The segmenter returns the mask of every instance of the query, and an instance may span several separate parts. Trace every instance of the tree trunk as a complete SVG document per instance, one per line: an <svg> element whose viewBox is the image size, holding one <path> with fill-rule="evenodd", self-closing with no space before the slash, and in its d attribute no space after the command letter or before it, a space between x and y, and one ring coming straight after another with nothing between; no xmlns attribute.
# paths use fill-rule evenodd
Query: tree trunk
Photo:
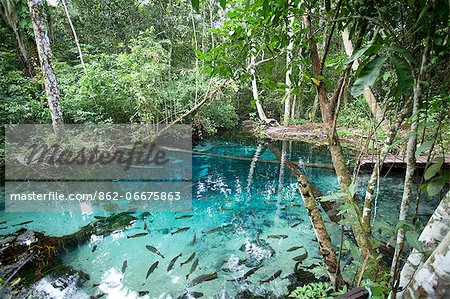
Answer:
<svg viewBox="0 0 450 299"><path fill-rule="evenodd" d="M423 52L421 65L418 77L416 79L416 85L413 94L413 101L412 120L411 124L410 135L407 146L407 164L402 201L400 209L399 222L402 222L406 220L413 187L414 175L416 164L415 154L417 142L418 119L418 115L420 103L420 97L422 92L421 83L420 83L424 78L427 69L428 49L428 39ZM400 256L402 252L404 244L405 234L403 227L400 227L397 234L396 247L391 268L391 273L394 282L396 280L398 272L397 270Z"/></svg>
<svg viewBox="0 0 450 299"><path fill-rule="evenodd" d="M450 233L450 190L441 201L439 205L436 209L419 237L419 241L423 244L424 252L420 252L415 249L411 252L400 274L399 283L399 287L403 290L397 294L399 298L415 298L419 286L414 283L419 281L415 277L422 267L424 263L436 249L441 241Z"/></svg>
<svg viewBox="0 0 450 299"><path fill-rule="evenodd" d="M391 129L387 137L386 138L383 146L375 164L370 178L366 189L363 212L362 221L363 228L368 232L372 231L371 230L370 222L371 220L372 202L374 197L375 189L378 182L380 171L385 159L388 154L395 137L403 122L403 121L409 113L411 101L406 101L403 108L398 116L395 125Z"/></svg>
<svg viewBox="0 0 450 299"><path fill-rule="evenodd" d="M289 125L290 116L291 110L291 96L292 84L291 80L292 72L292 63L294 43L294 36L293 27L295 19L293 14L288 17L287 24L288 35L289 39L289 43L286 50L286 71L285 78L286 90L284 106L284 112L283 125L285 126Z"/></svg>
<svg viewBox="0 0 450 299"><path fill-rule="evenodd" d="M344 194L344 201L351 204L353 207L348 209L349 218L353 220L353 230L359 247L364 257L370 254L374 255L374 251L371 240L371 236L365 232L362 226L360 218L362 214L360 203L354 195L350 193L351 177L350 172L345 162L345 158L337 134L335 126L335 121L337 116L336 109L336 104L339 100L337 99L342 96L345 88L346 78L350 69L348 67L341 76L337 84L331 100L328 102L326 87L322 81L319 82L317 89L318 100L322 116L322 120L327 133L329 149L331 153L333 165L337 176L340 188ZM322 69L314 34L309 15L304 14L302 18L305 27L309 29L308 38L313 72L314 76L321 76Z"/></svg>
<svg viewBox="0 0 450 299"><path fill-rule="evenodd" d="M64 10L70 26L74 39L75 42L78 50L80 62L82 66L85 73L86 75L86 68L84 62L82 53L78 38L76 31L74 27L68 10L66 5L65 0L61 0Z"/></svg>
<svg viewBox="0 0 450 299"><path fill-rule="evenodd" d="M18 27L17 12L14 0L8 0L6 1L2 1L0 7L0 13L4 19L6 23L10 26L13 31L14 36L17 42L19 59L21 62L25 70L27 76L32 77L35 75L34 68L29 50L20 33Z"/></svg>
<svg viewBox="0 0 450 299"><path fill-rule="evenodd" d="M257 85L257 81L254 66L256 62L256 58L253 54L251 57L250 64L250 73L252 77L252 82L251 80L253 99L254 99L257 110L258 116L260 120L266 123L267 122L267 118L264 111L263 107L259 99L259 94Z"/></svg>
<svg viewBox="0 0 450 299"><path fill-rule="evenodd" d="M24 67L25 67L26 73L27 76L32 77L35 75L35 72L31 57L29 53L28 47L26 45L23 41L18 31L17 27L16 25L13 29L15 37L17 41L19 49L20 57L21 55L20 60L21 60Z"/></svg>
<svg viewBox="0 0 450 299"><path fill-rule="evenodd" d="M311 122L315 122L317 116L317 112L319 104L318 95L316 94L314 98L313 103L312 109L310 113L309 118Z"/></svg>
<svg viewBox="0 0 450 299"><path fill-rule="evenodd" d="M402 298L420 298L433 299L450 298L450 273L449 269L450 259L450 232L447 232L446 236L440 243L423 265L416 273L404 292Z"/></svg>
<svg viewBox="0 0 450 299"><path fill-rule="evenodd" d="M43 75L47 101L50 109L53 127L56 133L59 133L63 128L63 115L60 104L59 97L58 85L55 73L51 62L52 54L49 38L47 33L46 22L42 2L39 0L28 0L29 11L34 31L37 48L41 70Z"/></svg>
<svg viewBox="0 0 450 299"><path fill-rule="evenodd" d="M304 202L318 241L319 247L319 254L322 255L324 262L326 266L329 278L335 289L336 290L341 288L343 284L343 281L335 253L331 241L330 235L328 233L319 208L318 209L315 193L316 188L300 171L290 160L285 159L285 163L292 176L296 178L299 183L298 188ZM283 159L282 153L273 146L269 144L268 147L273 154L279 159Z"/></svg>

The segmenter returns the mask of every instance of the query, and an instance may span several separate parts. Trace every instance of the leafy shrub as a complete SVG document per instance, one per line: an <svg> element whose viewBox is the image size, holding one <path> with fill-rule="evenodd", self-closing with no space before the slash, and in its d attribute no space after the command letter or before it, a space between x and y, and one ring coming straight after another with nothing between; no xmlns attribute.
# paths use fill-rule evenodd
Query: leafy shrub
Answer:
<svg viewBox="0 0 450 299"><path fill-rule="evenodd" d="M324 282L313 282L315 283L310 283L300 287L297 287L294 291L293 290L289 296L289 297L293 298L302 299L333 298L328 295L328 294L332 289L332 288L328 283Z"/></svg>
<svg viewBox="0 0 450 299"><path fill-rule="evenodd" d="M34 79L24 76L22 72L17 70L12 54L0 53L0 73L3 73L0 77L0 100L2 125L6 124L21 123L45 123L50 121L50 116L43 91L42 84L39 80Z"/></svg>

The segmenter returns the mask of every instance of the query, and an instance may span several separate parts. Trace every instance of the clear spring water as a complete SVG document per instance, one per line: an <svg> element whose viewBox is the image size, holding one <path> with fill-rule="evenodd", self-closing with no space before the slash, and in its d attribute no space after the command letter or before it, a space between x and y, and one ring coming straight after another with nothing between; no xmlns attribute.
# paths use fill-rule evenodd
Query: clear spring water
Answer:
<svg viewBox="0 0 450 299"><path fill-rule="evenodd" d="M310 254L303 264L307 266L320 261L315 236L302 201L296 189L297 183L285 170L280 176L280 163L256 163L253 168L251 161L193 155L193 193L192 212L179 213L169 212L154 213L146 219L148 235L138 238L126 238L131 235L143 232L144 220L138 220L131 227L103 238L92 237L90 242L66 254L63 259L68 264L89 274L91 279L79 287L74 281L63 288L55 286L51 278L44 278L33 286L33 297L52 298L88 298L92 295L106 293L106 298L177 298L184 293L188 282L202 274L217 272L219 278L194 286L191 290L203 293L205 298L224 298L233 297L239 292L247 289L256 294L264 294L267 290L276 295L288 294L287 287L289 281L282 278L293 272L294 262L292 258L306 251ZM11 224L31 220L35 221L23 227L59 236L71 233L94 220L94 214L69 213L62 214L50 213L0 213L0 220ZM402 176L391 174L381 180L378 210L378 214L381 219L394 221L400 204L403 182ZM196 146L194 150L223 155L252 158L258 147L256 143L251 141L230 142L215 140ZM296 142L284 144L286 154L292 161L310 163L330 163L330 158L326 149ZM331 169L302 167L303 172L325 193L338 191L337 178ZM180 266L193 252L198 260L198 266L187 280L186 276L195 258L188 264ZM431 214L437 203L437 199L431 199L421 207L420 214ZM232 281L259 264L264 265L244 282ZM283 271L281 277L269 283L259 284L260 280L268 278L279 269ZM276 161L275 156L265 147L259 158ZM159 261L159 267L146 279L147 270L155 261ZM7 224L5 229L0 230L0 234L11 233L19 228ZM339 233L335 227L328 225L334 241L338 242ZM147 244L157 248L165 258L160 257L146 249ZM182 253L171 271L166 271L170 260ZM173 235L169 233L181 227L189 227L188 231ZM222 230L206 235L202 233L220 226ZM267 238L270 235L289 235L286 239ZM293 252L287 252L288 248L300 245L305 247ZM122 273L123 261L127 261L127 269ZM183 215L194 215L190 218L175 219ZM139 296L139 291L147 291L147 295ZM255 245L258 237L262 246ZM238 263L246 258L247 264ZM362 175L362 182L368 175ZM195 234L196 242L191 244Z"/></svg>

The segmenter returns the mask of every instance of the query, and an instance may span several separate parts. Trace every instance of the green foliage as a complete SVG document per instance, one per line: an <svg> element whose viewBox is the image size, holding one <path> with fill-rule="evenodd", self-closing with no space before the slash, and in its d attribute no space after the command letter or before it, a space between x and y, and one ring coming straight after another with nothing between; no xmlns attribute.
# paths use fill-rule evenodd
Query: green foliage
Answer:
<svg viewBox="0 0 450 299"><path fill-rule="evenodd" d="M13 55L5 53L0 53L0 71L3 75L0 78L0 103L1 109L0 114L3 124L22 123L48 123L50 115L47 108L47 104L43 95L43 90L42 86L38 80L26 77L21 71L14 70L17 65Z"/></svg>
<svg viewBox="0 0 450 299"><path fill-rule="evenodd" d="M323 282L313 282L315 283L310 283L305 285L301 287L297 287L289 296L290 298L305 299L312 299L321 298L328 299L326 298L331 298L333 297L328 295L332 289L332 288L329 283Z"/></svg>
<svg viewBox="0 0 450 299"><path fill-rule="evenodd" d="M161 42L156 41L151 31L146 31L137 38L130 41L127 51L117 54L103 54L90 56L86 68L87 73L78 79L73 76L61 87L64 94L62 101L62 106L65 113L66 121L73 122L112 122L116 123L137 122L146 122L150 123L162 114L160 110L161 100L159 96L159 92L164 84L164 79L167 75L168 67L168 53L162 46Z"/></svg>
<svg viewBox="0 0 450 299"><path fill-rule="evenodd" d="M381 70L382 65L386 61L387 57L375 56L371 61L361 67L358 78L357 78L352 87L351 92L354 97L361 95L366 87L371 87L374 83L378 76Z"/></svg>
<svg viewBox="0 0 450 299"><path fill-rule="evenodd" d="M337 122L339 126L346 128L361 128L364 132L368 132L370 128L370 122L371 114L370 109L364 99L360 97L348 102L348 107L343 112L339 114Z"/></svg>

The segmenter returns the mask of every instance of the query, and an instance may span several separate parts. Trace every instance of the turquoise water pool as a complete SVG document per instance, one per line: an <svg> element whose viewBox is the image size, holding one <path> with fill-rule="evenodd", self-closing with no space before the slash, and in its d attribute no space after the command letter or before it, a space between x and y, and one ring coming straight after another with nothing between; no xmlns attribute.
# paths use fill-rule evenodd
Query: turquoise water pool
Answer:
<svg viewBox="0 0 450 299"><path fill-rule="evenodd" d="M67 253L63 258L65 263L88 274L91 279L81 285L76 283L76 277L68 281L63 288L56 286L55 278L47 277L36 283L32 289L32 296L44 298L88 298L93 295L105 293L107 298L177 298L188 291L202 292L204 298L233 298L239 293L245 291L258 295L272 294L276 296L288 295L289 279L283 279L293 272L295 262L293 258L308 251L308 258L302 263L306 267L321 261L317 253L318 246L303 203L297 191L297 183L286 170L280 172L280 164L273 161L277 158L266 148L250 140L233 142L214 140L195 146L195 151L250 159L237 159L200 155L193 155L193 188L192 211L178 212L159 212L134 222L132 226L105 237L92 236L89 243ZM75 232L82 226L94 221L96 215L108 215L108 213L87 214L75 213L2 213L0 219L8 224L35 220L24 227L51 235L59 236ZM391 174L382 179L378 208L378 217L387 220L393 220L397 215L403 184L402 175ZM301 163L330 163L331 159L326 148L311 146L305 143L292 143L276 144L292 161ZM337 179L331 169L300 166L302 170L324 194L338 191ZM188 288L188 283L200 275L217 273L217 278ZM437 203L435 198L421 207L420 214L430 214ZM270 277L279 270L283 271L280 277L262 285L260 281ZM339 237L338 229L330 223L329 228L336 245ZM259 158L272 161L265 163L252 163L251 159L258 150ZM18 227L7 225L0 233L4 234L15 231ZM244 280L238 279L252 269L256 272ZM170 260L180 255L172 269L168 271ZM134 238L126 237L147 231L145 236ZM148 244L158 250L159 255L147 249ZM158 266L153 272L148 269L157 262ZM286 251L295 246L303 246L295 251ZM195 253L188 264L180 265ZM179 233L171 234L181 228L188 228ZM361 175L361 181L367 180L367 175ZM317 276L322 274L320 267L316 271Z"/></svg>

